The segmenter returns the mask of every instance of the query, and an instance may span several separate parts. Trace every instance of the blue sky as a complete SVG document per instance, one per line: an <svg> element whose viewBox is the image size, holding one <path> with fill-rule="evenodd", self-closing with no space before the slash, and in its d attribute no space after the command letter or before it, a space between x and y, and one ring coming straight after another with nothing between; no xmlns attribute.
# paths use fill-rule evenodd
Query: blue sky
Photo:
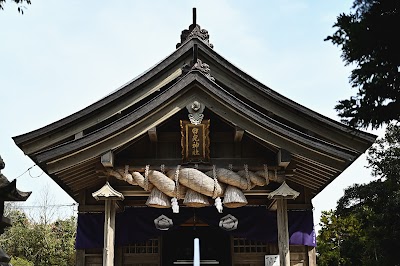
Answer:
<svg viewBox="0 0 400 266"><path fill-rule="evenodd" d="M322 40L335 31L332 27L338 14L349 11L352 1L301 1L192 1L81 1L77 0L33 1L22 16L17 12L16 4L8 2L0 13L0 94L1 104L0 154L7 164L3 172L10 180L20 175L34 163L20 151L11 138L46 125L73 113L93 103L143 72L173 52L182 30L188 27L192 20L192 7L197 7L197 22L208 31L215 50L231 62L272 89L293 100L332 119L338 120L334 107L338 100L346 98L355 93L347 82L351 68L345 67L340 58L340 49ZM364 155L313 199L316 224L322 211L334 208L344 189L354 183L363 183L371 180L370 171L365 169L366 161ZM27 173L18 178L18 187L22 190L34 192L26 204L31 205L37 202L44 185L50 187L55 203L62 204L74 203L72 199L65 193L46 174L34 179ZM39 175L41 170L36 167L31 170L31 176ZM382 130L373 133L383 135Z"/></svg>

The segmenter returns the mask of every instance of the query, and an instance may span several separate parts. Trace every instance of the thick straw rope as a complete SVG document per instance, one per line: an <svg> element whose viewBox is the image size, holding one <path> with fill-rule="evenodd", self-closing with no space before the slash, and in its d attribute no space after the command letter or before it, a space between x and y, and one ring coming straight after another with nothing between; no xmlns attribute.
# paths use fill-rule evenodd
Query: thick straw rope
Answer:
<svg viewBox="0 0 400 266"><path fill-rule="evenodd" d="M265 163L263 171L253 172L249 171L247 163L244 166L244 170L238 171L237 173L233 171L233 165L229 164L228 169L222 168L218 168L214 165L211 171L204 173L196 169L198 166L196 163L195 168L182 168L179 164L176 169L165 172L165 165L160 165L160 171L150 170L150 166L146 165L145 170L143 175L136 171L129 172L129 164L123 168L114 170L107 168L103 172L110 176L113 176L120 180L123 180L132 185L138 185L147 191L151 191L155 187L163 193L172 198L179 199L185 199L186 189L191 189L203 195L211 197L216 200L223 196L227 185L230 185L242 190L248 190L256 186L263 186L269 183L269 181L278 181L282 179L278 174L277 170L269 170Z"/></svg>

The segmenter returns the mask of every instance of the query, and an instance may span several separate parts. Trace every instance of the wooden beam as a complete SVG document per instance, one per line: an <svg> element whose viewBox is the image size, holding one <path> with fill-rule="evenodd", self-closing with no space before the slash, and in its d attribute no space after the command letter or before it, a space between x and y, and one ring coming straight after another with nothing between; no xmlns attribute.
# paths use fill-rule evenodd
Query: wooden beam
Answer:
<svg viewBox="0 0 400 266"><path fill-rule="evenodd" d="M300 168L296 168L296 174L300 174L304 176L309 176L310 178L310 180L317 180L324 184L333 177L332 175L328 176L322 176L315 173L311 173L305 169L298 167Z"/></svg>
<svg viewBox="0 0 400 266"><path fill-rule="evenodd" d="M307 172L315 173L319 175L325 176L329 176L330 177L334 175L334 173L327 171L311 164L306 164L298 162L296 164L296 168L300 168L301 169L309 171Z"/></svg>
<svg viewBox="0 0 400 266"><path fill-rule="evenodd" d="M329 171L335 174L341 173L343 171L336 168L330 167L329 165L321 163L311 159L304 156L302 156L298 154L297 154L295 155L294 156L296 161L300 161L307 165L310 164L314 165L314 166L319 168L324 169L327 171Z"/></svg>
<svg viewBox="0 0 400 266"><path fill-rule="evenodd" d="M100 162L101 161L96 158L95 159L87 160L80 163L72 167L66 168L62 170L57 172L57 176L67 176L71 173L75 173L81 171L81 170L92 166L95 167L103 167Z"/></svg>
<svg viewBox="0 0 400 266"><path fill-rule="evenodd" d="M94 168L85 168L87 169L83 169L79 172L73 173L73 174L61 177L62 181L66 183L70 183L73 181L79 180L81 179L85 179L88 175L92 175L96 173L96 169Z"/></svg>
<svg viewBox="0 0 400 266"><path fill-rule="evenodd" d="M72 175L74 175L81 172L82 171L87 169L90 168L96 169L97 163L100 167L101 163L94 160L90 160L78 165L67 169L63 171L57 173L57 177L58 176L63 179L64 177L68 177Z"/></svg>
<svg viewBox="0 0 400 266"><path fill-rule="evenodd" d="M248 164L248 170L255 171L264 170L264 164L268 164L268 170L278 170L278 174L282 175L286 174L287 175L295 174L294 173L293 169L285 172L281 167L274 165L270 162L262 158L249 158L246 157L242 158L210 158L210 164L199 164L198 169L202 171L205 170L212 170L212 165L216 165L217 168L228 168L231 163L234 171L244 170L244 164ZM161 165L164 164L166 169L175 169L177 165L182 165L182 158L171 159L167 159L131 159L124 161L119 161L115 168L122 168L126 165L130 165L134 171L144 171L146 165L150 165L150 169L159 170ZM194 164L186 164L185 167L194 167Z"/></svg>
<svg viewBox="0 0 400 266"><path fill-rule="evenodd" d="M105 206L103 205L98 205L91 204L87 205L79 205L78 207L78 211L81 212L104 212L105 208ZM124 208L124 206L122 202L121 201L117 201L115 204L116 213L117 212L121 212Z"/></svg>
<svg viewBox="0 0 400 266"><path fill-rule="evenodd" d="M92 170L90 170L90 171L86 173L82 173L82 175L76 176L75 177L70 179L65 178L64 177L63 182L69 186L79 183L84 183L92 179L98 179L98 173Z"/></svg>
<svg viewBox="0 0 400 266"><path fill-rule="evenodd" d="M79 190L92 186L99 185L99 182L102 182L102 180L97 178L98 177L91 177L89 180L85 180L71 184L67 184L67 186L71 188L74 191ZM104 179L103 180L104 182Z"/></svg>
<svg viewBox="0 0 400 266"><path fill-rule="evenodd" d="M309 203L305 204L289 204L288 202L287 207L287 209L290 210L313 210L313 205Z"/></svg>
<svg viewBox="0 0 400 266"><path fill-rule="evenodd" d="M100 160L102 165L105 167L113 167L114 165L114 154L111 150L107 152L102 155L101 156L101 160Z"/></svg>
<svg viewBox="0 0 400 266"><path fill-rule="evenodd" d="M117 186L115 189L122 193L125 197L146 197L150 195L150 192L146 191L142 189L137 186ZM249 196L267 196L271 191L272 190L261 189L263 190L259 189L258 190L252 189L253 190L243 191L244 195Z"/></svg>
<svg viewBox="0 0 400 266"><path fill-rule="evenodd" d="M317 190L321 187L318 185L312 184L309 179L302 177L297 174L287 179L289 181L305 186L310 188L314 190Z"/></svg>
<svg viewBox="0 0 400 266"><path fill-rule="evenodd" d="M319 187L325 184L328 181L322 181L318 179L316 179L307 174L302 173L301 171L297 171L295 177L296 178L301 178L305 181L309 183L310 183L310 186L315 185L313 186ZM314 184L311 184L312 182Z"/></svg>

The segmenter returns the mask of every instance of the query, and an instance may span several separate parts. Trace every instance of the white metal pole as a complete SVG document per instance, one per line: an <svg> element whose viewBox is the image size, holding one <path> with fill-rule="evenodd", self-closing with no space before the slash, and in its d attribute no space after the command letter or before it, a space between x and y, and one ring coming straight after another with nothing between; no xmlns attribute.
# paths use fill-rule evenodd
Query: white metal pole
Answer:
<svg viewBox="0 0 400 266"><path fill-rule="evenodd" d="M196 238L194 240L194 252L193 265L196 266L200 266L200 251L199 240L200 239Z"/></svg>

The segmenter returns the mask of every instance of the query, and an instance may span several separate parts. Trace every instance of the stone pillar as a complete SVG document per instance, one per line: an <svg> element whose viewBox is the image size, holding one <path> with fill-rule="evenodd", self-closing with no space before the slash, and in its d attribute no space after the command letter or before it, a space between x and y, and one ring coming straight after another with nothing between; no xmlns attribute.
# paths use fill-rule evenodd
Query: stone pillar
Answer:
<svg viewBox="0 0 400 266"><path fill-rule="evenodd" d="M115 226L116 204L116 200L123 200L124 198L123 194L113 189L108 182L99 190L93 193L93 197L97 200L105 200L105 211L104 234L103 261L103 266L114 266L114 255L115 233Z"/></svg>

